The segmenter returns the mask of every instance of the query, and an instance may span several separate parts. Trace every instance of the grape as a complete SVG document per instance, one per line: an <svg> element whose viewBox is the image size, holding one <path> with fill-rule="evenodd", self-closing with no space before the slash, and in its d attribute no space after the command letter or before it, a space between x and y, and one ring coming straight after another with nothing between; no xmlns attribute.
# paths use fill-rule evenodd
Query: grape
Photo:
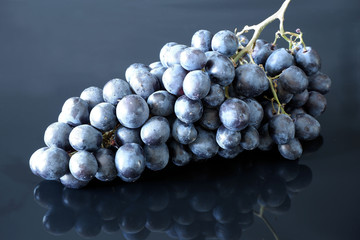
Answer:
<svg viewBox="0 0 360 240"><path fill-rule="evenodd" d="M302 154L303 150L300 142L298 139L294 138L295 139L291 139L287 144L279 145L278 144L278 149L281 155L285 158L291 160L295 160L299 158Z"/></svg>
<svg viewBox="0 0 360 240"><path fill-rule="evenodd" d="M149 116L149 108L146 102L143 98L139 96L134 94L130 94L121 99L118 104L116 110L116 114L119 121L122 125L128 128L138 128L142 126L148 118Z"/></svg>
<svg viewBox="0 0 360 240"><path fill-rule="evenodd" d="M118 123L116 115L115 107L112 104L108 103L100 103L93 108L90 113L90 124L94 127L102 131L109 131L113 129L117 124Z"/></svg>
<svg viewBox="0 0 360 240"><path fill-rule="evenodd" d="M116 78L111 80L106 83L103 89L103 97L105 101L111 104L116 106L117 105L119 100L120 100L127 95L131 94L132 93L130 87L130 86L125 80L119 79Z"/></svg>
<svg viewBox="0 0 360 240"><path fill-rule="evenodd" d="M118 172L118 176L124 181L129 182L133 182L138 179L145 168L145 156L143 150L139 144L133 143L126 143L117 150L115 157L115 164Z"/></svg>
<svg viewBox="0 0 360 240"><path fill-rule="evenodd" d="M234 158L240 154L243 150L243 148L239 145L235 146L234 148L228 149L219 148L218 155L224 158L230 159Z"/></svg>
<svg viewBox="0 0 360 240"><path fill-rule="evenodd" d="M243 149L248 150L253 150L259 146L260 142L260 137L258 132L255 127L251 126L248 126L246 129L242 130L241 134L242 136L240 143L240 145Z"/></svg>
<svg viewBox="0 0 360 240"><path fill-rule="evenodd" d="M77 189L85 187L88 183L88 181L81 181L75 178L71 173L68 173L66 174L60 178L60 181L65 187L73 189Z"/></svg>
<svg viewBox="0 0 360 240"><path fill-rule="evenodd" d="M273 76L275 76L279 74L285 69L293 65L294 65L294 57L283 48L281 48L276 50L270 55L266 61L265 65L265 69L268 75Z"/></svg>
<svg viewBox="0 0 360 240"><path fill-rule="evenodd" d="M300 107L301 108L289 108L287 109L287 113L290 114L292 119L295 119L298 114L301 114L306 113L304 109Z"/></svg>
<svg viewBox="0 0 360 240"><path fill-rule="evenodd" d="M89 112L88 107L89 109L87 102L78 97L73 97L66 100L62 108L62 111L59 116L59 122L63 122L68 124L72 126L76 126L82 124L88 123L89 121Z"/></svg>
<svg viewBox="0 0 360 240"><path fill-rule="evenodd" d="M148 146L150 145L145 145L144 149L144 153L146 158L146 167L150 169L150 170L157 171L161 170L167 166L169 159L169 150L166 144L162 143L163 144Z"/></svg>
<svg viewBox="0 0 360 240"><path fill-rule="evenodd" d="M163 68L164 67L161 62L162 61L157 61L155 62L154 62L150 64L149 63L149 68L152 70L159 68Z"/></svg>
<svg viewBox="0 0 360 240"><path fill-rule="evenodd" d="M203 112L203 114L199 122L202 127L207 130L214 130L218 129L221 124L221 122L219 118L218 110L217 109L205 108Z"/></svg>
<svg viewBox="0 0 360 240"><path fill-rule="evenodd" d="M318 72L310 76L309 77L309 85L308 89L311 91L316 91L322 94L325 94L329 92L331 85L331 79L325 74L321 72Z"/></svg>
<svg viewBox="0 0 360 240"><path fill-rule="evenodd" d="M211 79L212 82L215 83L225 86L229 85L234 80L235 74L235 69L233 64L231 60L227 57L223 55L216 52L208 52L207 55L208 60L205 66L205 70L209 75Z"/></svg>
<svg viewBox="0 0 360 240"><path fill-rule="evenodd" d="M160 85L160 89L164 89L164 86L162 80L163 75L167 68L165 67L161 67L153 69L149 72L157 78Z"/></svg>
<svg viewBox="0 0 360 240"><path fill-rule="evenodd" d="M276 144L285 144L289 142L290 140L294 138L295 134L295 127L294 123L290 117L288 115L284 114L279 114L272 117L269 122L269 133L273 139Z"/></svg>
<svg viewBox="0 0 360 240"><path fill-rule="evenodd" d="M69 163L69 168L72 175L77 179L81 181L89 181L94 177L98 170L98 165L97 161L95 157L92 153L85 151L79 151L77 152L71 156Z"/></svg>
<svg viewBox="0 0 360 240"><path fill-rule="evenodd" d="M111 150L104 148L99 148L94 154L98 164L98 169L95 175L95 177L101 181L111 181L113 180L117 177L117 173L115 165L115 155Z"/></svg>
<svg viewBox="0 0 360 240"><path fill-rule="evenodd" d="M205 106L209 108L215 108L221 105L225 100L225 94L223 88L218 84L212 84L210 88L210 90L208 94L205 98L202 99Z"/></svg>
<svg viewBox="0 0 360 240"><path fill-rule="evenodd" d="M140 71L147 72L149 72L151 69L151 67L144 65L146 64L140 63L135 63L133 64L132 64L126 69L125 74L125 78L128 83L130 83L130 80L133 75Z"/></svg>
<svg viewBox="0 0 360 240"><path fill-rule="evenodd" d="M90 151L95 151L100 148L100 146L102 142L102 134L97 130L91 126L89 125L79 125L72 130L69 136L69 141L71 145L75 150L79 151L83 150Z"/></svg>
<svg viewBox="0 0 360 240"><path fill-rule="evenodd" d="M96 105L104 101L103 96L103 91L101 88L95 87L89 87L82 91L81 95L80 93L80 98L84 100L88 103L89 109L89 111Z"/></svg>
<svg viewBox="0 0 360 240"><path fill-rule="evenodd" d="M303 92L308 86L309 81L305 73L299 68L295 66L290 66L290 67L286 69L280 74L279 81L284 90L290 92L288 93L297 94Z"/></svg>
<svg viewBox="0 0 360 240"><path fill-rule="evenodd" d="M294 95L289 103L290 106L297 108L302 107L307 101L309 97L309 93L307 89L306 88L303 92L296 94L294 94Z"/></svg>
<svg viewBox="0 0 360 240"><path fill-rule="evenodd" d="M187 46L186 45L178 44L177 45L171 46L164 56L164 60L166 68L167 67L171 67L175 65L176 64L180 64L180 56L181 52L187 48Z"/></svg>
<svg viewBox="0 0 360 240"><path fill-rule="evenodd" d="M140 128L135 129L131 129L121 126L116 130L115 137L116 144L120 146L125 144L126 143L133 143L142 144L141 138L140 135Z"/></svg>
<svg viewBox="0 0 360 240"><path fill-rule="evenodd" d="M172 137L179 143L184 144L188 144L194 141L197 137L197 132L193 124L187 124L182 122L178 119L176 119L173 124L172 127Z"/></svg>
<svg viewBox="0 0 360 240"><path fill-rule="evenodd" d="M180 96L184 94L183 87L183 83L184 79L188 72L180 66L181 65L176 64L165 71L163 75L162 81L165 89L170 93L177 96Z"/></svg>
<svg viewBox="0 0 360 240"><path fill-rule="evenodd" d="M289 103L292 99L294 95L291 93L287 91L283 88L281 83L280 82L277 86L276 90L277 92L278 98L280 102L285 104Z"/></svg>
<svg viewBox="0 0 360 240"><path fill-rule="evenodd" d="M168 43L167 43L161 48L159 56L161 62L164 67L168 67L166 61L166 57L168 53L168 52L172 46L176 45L178 44L174 42L170 42Z"/></svg>
<svg viewBox="0 0 360 240"><path fill-rule="evenodd" d="M193 100L197 100L202 99L209 93L211 85L211 82L209 76L205 73L200 70L196 70L189 72L185 77L183 83L183 90L186 96L189 98Z"/></svg>
<svg viewBox="0 0 360 240"><path fill-rule="evenodd" d="M71 148L69 141L69 135L72 130L72 129L68 124L60 122L55 122L48 126L46 130L45 129L44 140L45 144L49 147L57 147L66 150L70 150Z"/></svg>
<svg viewBox="0 0 360 240"><path fill-rule="evenodd" d="M310 141L316 138L320 135L320 128L321 130L320 124L315 118L310 115L309 115L305 113L301 114L297 114L295 117L295 131L296 137L300 140Z"/></svg>
<svg viewBox="0 0 360 240"><path fill-rule="evenodd" d="M317 117L321 115L326 109L327 101L325 97L322 94L315 91L310 91L309 94L309 98L304 107L308 113L314 117Z"/></svg>
<svg viewBox="0 0 360 240"><path fill-rule="evenodd" d="M241 140L242 136L240 131L233 131L228 129L222 125L217 129L216 136L216 141L219 146L223 149L232 149L239 145Z"/></svg>
<svg viewBox="0 0 360 240"><path fill-rule="evenodd" d="M243 101L239 99L233 98L234 99L229 99L224 102L220 107L219 114L220 119L223 125L227 128L234 131L239 131L247 127L250 117L250 109L247 104Z"/></svg>
<svg viewBox="0 0 360 240"><path fill-rule="evenodd" d="M151 94L148 98L147 101L150 111L152 115L164 116L165 117L171 115L174 111L174 109L173 109L176 99L173 95L164 90L160 90Z"/></svg>
<svg viewBox="0 0 360 240"><path fill-rule="evenodd" d="M188 123L193 123L197 121L201 118L203 112L203 108L202 104L200 100L192 100L187 97L184 95L177 99L175 103L174 110L175 113L177 118L178 118L185 123L190 124Z"/></svg>
<svg viewBox="0 0 360 240"><path fill-rule="evenodd" d="M252 55L254 61L257 65L261 65L260 64L264 66L269 56L277 49L276 45L274 45L271 43L264 43L263 40L258 39L257 41L256 39L256 47L255 47L253 52Z"/></svg>
<svg viewBox="0 0 360 240"><path fill-rule="evenodd" d="M253 64L245 64L238 67L235 72L235 78L233 83L235 88L235 91L239 94L246 97L254 97L258 96L269 88L269 83L264 71L257 65Z"/></svg>
<svg viewBox="0 0 360 240"><path fill-rule="evenodd" d="M189 163L191 159L191 154L187 152L184 148L184 145L177 143L179 142L174 141L170 141L169 145L169 150L172 162L176 165L179 166L183 166Z"/></svg>
<svg viewBox="0 0 360 240"><path fill-rule="evenodd" d="M213 51L217 51L229 57L233 55L237 50L239 46L239 44L237 36L232 32L228 30L221 30L214 35L211 42L211 46Z"/></svg>
<svg viewBox="0 0 360 240"><path fill-rule="evenodd" d="M267 102L263 104L264 110L264 115L267 119L271 119L276 113L277 115L277 113L279 109L279 105L274 101L275 102L265 101Z"/></svg>
<svg viewBox="0 0 360 240"><path fill-rule="evenodd" d="M242 35L237 35L239 42L240 45L244 47L249 43L249 40L246 36Z"/></svg>
<svg viewBox="0 0 360 240"><path fill-rule="evenodd" d="M130 83L131 88L134 92L136 94L142 97L146 100L152 93L160 89L160 85L159 81L156 76L155 76L149 72L145 71L135 71L131 77L130 80L129 85Z"/></svg>
<svg viewBox="0 0 360 240"><path fill-rule="evenodd" d="M308 46L307 45L306 49L303 48L296 52L295 57L296 64L309 76L314 74L319 71L319 70L321 66L321 62L320 58L318 54L312 47Z"/></svg>
<svg viewBox="0 0 360 240"><path fill-rule="evenodd" d="M43 152L49 148L47 147L42 147L34 152L31 156L29 160L29 166L33 174L40 176L39 174L38 167L40 163L40 157Z"/></svg>
<svg viewBox="0 0 360 240"><path fill-rule="evenodd" d="M201 159L207 159L212 157L215 156L218 151L219 147L216 142L215 138L215 134L212 132L201 129L203 128L198 127L197 129L196 127L198 134L197 139L193 142L189 144L189 147L192 152L193 153L198 157Z"/></svg>
<svg viewBox="0 0 360 240"><path fill-rule="evenodd" d="M211 41L213 36L212 35L210 31L206 30L199 30L193 34L191 41L191 46L200 50L204 52L211 50Z"/></svg>
<svg viewBox="0 0 360 240"><path fill-rule="evenodd" d="M197 70L201 70L205 65L207 60L206 56L203 51L193 47L190 47L183 50L180 55L180 65L185 69L189 71Z"/></svg>
<svg viewBox="0 0 360 240"><path fill-rule="evenodd" d="M165 143L168 139L170 135L170 128L169 123L167 119L161 116L154 116L149 119L142 127L140 131L141 140L147 145L156 145Z"/></svg>
<svg viewBox="0 0 360 240"><path fill-rule="evenodd" d="M259 128L260 125L264 116L264 111L260 103L254 99L250 98L248 98L243 100L249 107L250 113L249 126L254 126L255 128Z"/></svg>
<svg viewBox="0 0 360 240"><path fill-rule="evenodd" d="M39 158L35 162L35 169L39 176L47 180L57 180L67 173L69 168L69 157L67 153L62 149L55 147L50 148L41 150L33 157Z"/></svg>

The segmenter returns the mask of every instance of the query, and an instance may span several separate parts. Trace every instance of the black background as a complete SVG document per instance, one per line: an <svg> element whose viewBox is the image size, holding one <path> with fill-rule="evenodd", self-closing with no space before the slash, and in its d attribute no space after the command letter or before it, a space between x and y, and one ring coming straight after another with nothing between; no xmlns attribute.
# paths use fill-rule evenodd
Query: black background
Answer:
<svg viewBox="0 0 360 240"><path fill-rule="evenodd" d="M238 0L132 0L61 0L0 0L0 153L0 239L82 239L72 230L64 235L55 237L44 230L41 219L46 210L36 204L33 198L33 188L42 180L32 175L28 167L28 159L35 150L43 146L43 133L47 126L56 120L63 103L67 98L79 95L83 89L89 86L101 87L109 80L116 77L124 78L125 68L135 62L150 63L158 60L158 52L166 42L173 41L189 45L192 34L199 29L207 29L214 32L224 29L231 30L259 22L277 10L283 1L254 0L250 1ZM299 27L304 33L305 42L315 48L322 57L322 70L332 78L333 83L331 91L327 96L328 108L320 119L324 144L317 152L303 156L299 162L311 167L313 175L311 185L294 199L290 211L284 215L272 218L272 224L281 239L358 239L360 223L359 203L360 199L359 151L360 117L360 43L360 2L348 0L340 1L292 0L286 14L285 29L293 31ZM253 239L273 239L261 223L256 222L247 236ZM272 42L278 23L274 23L264 31L262 37ZM99 239L122 239L121 234L109 235L101 233ZM168 239L165 234L151 234L148 239ZM161 181L167 180L165 175Z"/></svg>

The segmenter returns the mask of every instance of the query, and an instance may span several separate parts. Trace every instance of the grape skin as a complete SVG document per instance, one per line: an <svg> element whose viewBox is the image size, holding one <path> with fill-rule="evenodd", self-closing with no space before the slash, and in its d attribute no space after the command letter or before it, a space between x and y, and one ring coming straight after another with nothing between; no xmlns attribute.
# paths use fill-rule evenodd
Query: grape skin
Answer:
<svg viewBox="0 0 360 240"><path fill-rule="evenodd" d="M309 76L314 74L320 70L321 66L321 62L320 57L316 51L311 47L306 45L306 49L303 48L296 52L295 57L296 64Z"/></svg>
<svg viewBox="0 0 360 240"><path fill-rule="evenodd" d="M278 149L281 155L285 158L291 160L295 160L299 158L302 154L303 150L300 141L296 138L292 139L287 143L288 144L278 145Z"/></svg>
<svg viewBox="0 0 360 240"><path fill-rule="evenodd" d="M123 180L127 182L133 182L138 179L145 168L145 156L141 147L141 146L135 143L126 143L117 150L115 157L115 164L118 172L118 176Z"/></svg>
<svg viewBox="0 0 360 240"><path fill-rule="evenodd" d="M93 108L90 113L90 124L94 127L102 131L109 131L113 129L117 124L118 123L116 115L116 110L114 106L112 104L108 103L100 103Z"/></svg>
<svg viewBox="0 0 360 240"><path fill-rule="evenodd" d="M325 74L321 72L318 72L310 76L309 77L309 90L312 91L316 91L324 95L328 93L330 89L331 85L331 79Z"/></svg>
<svg viewBox="0 0 360 240"><path fill-rule="evenodd" d="M177 142L185 145L190 143L196 140L197 136L197 132L194 125L190 123L191 124L187 124L182 122L178 119L176 119L173 124L172 127L172 136Z"/></svg>
<svg viewBox="0 0 360 240"><path fill-rule="evenodd" d="M310 91L308 100L304 106L307 112L314 117L319 117L326 109L327 101L325 97L322 94L315 91Z"/></svg>
<svg viewBox="0 0 360 240"><path fill-rule="evenodd" d="M206 30L199 30L193 34L191 41L191 46L200 50L204 52L211 50L211 41L213 36L210 31Z"/></svg>
<svg viewBox="0 0 360 240"><path fill-rule="evenodd" d="M147 145L157 145L165 143L168 139L170 135L170 128L169 123L167 119L161 116L155 116L151 118L142 126L142 127L140 131L141 140Z"/></svg>
<svg viewBox="0 0 360 240"><path fill-rule="evenodd" d="M62 108L62 111L59 116L59 122L63 122L68 124L72 126L77 126L81 124L84 124L89 122L89 108L87 102L78 97L73 97L66 100Z"/></svg>
<svg viewBox="0 0 360 240"><path fill-rule="evenodd" d="M307 77L305 73L298 67L294 66L290 66L290 67L286 69L280 74L279 81L284 90L290 92L288 93L297 94L303 92L308 86L309 82Z"/></svg>
<svg viewBox="0 0 360 240"><path fill-rule="evenodd" d="M70 159L69 164L69 168L72 175L77 179L81 181L89 181L93 178L94 178L96 173L98 170L98 165L97 161L95 157L92 153L85 151L77 151Z"/></svg>
<svg viewBox="0 0 360 240"><path fill-rule="evenodd" d="M163 143L161 144L148 146L150 145L145 145L144 149L144 153L146 158L146 167L151 170L156 171L158 171L164 169L168 163L169 159L169 150L167 146L167 144Z"/></svg>
<svg viewBox="0 0 360 240"><path fill-rule="evenodd" d="M128 128L138 128L142 126L148 118L149 116L149 108L145 100L141 97L137 95L131 94L130 94L121 99L118 104L116 110L116 114L119 121L122 125Z"/></svg>
<svg viewBox="0 0 360 240"><path fill-rule="evenodd" d="M106 83L103 89L103 97L105 101L111 104L116 106L119 100L120 100L124 97L132 93L131 88L130 90L130 85L124 80L116 78L111 80Z"/></svg>
<svg viewBox="0 0 360 240"><path fill-rule="evenodd" d="M251 126L248 126L246 129L242 130L241 134L242 136L240 143L240 145L243 149L248 150L253 150L259 146L260 142L260 137L258 132L255 127Z"/></svg>
<svg viewBox="0 0 360 240"><path fill-rule="evenodd" d="M141 145L142 143L140 135L140 128L133 129L127 128L123 126L120 126L116 131L115 136L115 140L118 146L124 145L126 143L136 143Z"/></svg>
<svg viewBox="0 0 360 240"><path fill-rule="evenodd" d="M56 122L51 124L50 124L45 131L44 137L44 141L47 146L50 147L57 147L66 150L70 150L71 148L69 141L69 135L72 130L72 129L68 124L60 122Z"/></svg>
<svg viewBox="0 0 360 240"><path fill-rule="evenodd" d="M211 86L211 82L209 76L205 73L200 70L196 70L189 72L185 77L183 83L183 90L185 95L189 98L193 100L197 100L202 99L207 96L210 90Z"/></svg>
<svg viewBox="0 0 360 240"><path fill-rule="evenodd" d="M40 176L39 173L38 166L40 163L40 157L43 152L49 148L47 147L42 147L34 152L31 156L29 160L29 166L31 170L34 175Z"/></svg>
<svg viewBox="0 0 360 240"><path fill-rule="evenodd" d="M202 104L200 100L192 100L187 97L184 95L177 99L175 103L174 110L175 113L177 118L178 118L185 123L190 124L188 123L193 123L199 120L201 117L203 113L203 108Z"/></svg>
<svg viewBox="0 0 360 240"><path fill-rule="evenodd" d="M293 65L294 65L294 57L283 48L282 48L275 50L268 58L265 64L265 69L268 75L272 76L273 77L279 74L285 69Z"/></svg>
<svg viewBox="0 0 360 240"><path fill-rule="evenodd" d="M211 42L211 46L213 51L216 51L221 53L228 57L232 56L235 53L239 46L239 44L237 36L232 32L228 30L221 30L214 35Z"/></svg>
<svg viewBox="0 0 360 240"><path fill-rule="evenodd" d="M89 87L82 91L82 92L79 97L87 102L89 107L89 111L96 105L104 101L103 96L103 90L100 88L92 86L93 87Z"/></svg>
<svg viewBox="0 0 360 240"><path fill-rule="evenodd" d="M234 131L239 131L247 127L250 117L250 109L247 104L243 101L239 99L233 98L234 99L229 99L224 102L220 107L219 114L220 119L223 125L227 128Z"/></svg>
<svg viewBox="0 0 360 240"><path fill-rule="evenodd" d="M37 157L38 159L35 163L35 169L36 169L39 176L47 180L57 180L69 171L69 157L67 153L62 149L56 147L52 147L50 148L41 150L33 157Z"/></svg>
<svg viewBox="0 0 360 240"><path fill-rule="evenodd" d="M164 73L162 79L163 84L166 90L170 93L177 96L180 96L184 94L183 87L183 83L184 79L188 72L184 69L178 64L175 65L167 69Z"/></svg>
<svg viewBox="0 0 360 240"><path fill-rule="evenodd" d="M218 110L216 109L209 108L205 108L203 112L203 114L200 120L199 119L199 123L204 129L209 130L214 130L218 129L221 124L220 118L219 117Z"/></svg>
<svg viewBox="0 0 360 240"><path fill-rule="evenodd" d="M75 150L79 151L83 150L90 151L95 151L100 148L100 146L102 142L102 134L97 130L91 126L86 124L84 125L80 125L74 128L71 132L69 136L69 141L71 145Z"/></svg>
<svg viewBox="0 0 360 240"><path fill-rule="evenodd" d="M221 105L225 100L225 94L223 88L218 84L212 84L210 88L210 90L207 96L204 98L202 100L205 106L209 108L215 108Z"/></svg>
<svg viewBox="0 0 360 240"><path fill-rule="evenodd" d="M209 131L203 130L202 128L198 127L197 129L196 127L198 134L197 139L193 142L189 144L189 147L193 154L194 153L198 158L203 159L207 159L212 157L215 156L218 151L219 147L216 142L216 138L214 133Z"/></svg>
<svg viewBox="0 0 360 240"><path fill-rule="evenodd" d="M233 131L228 129L222 125L217 129L216 136L216 141L219 146L223 149L232 149L239 145L241 140L242 136L240 131Z"/></svg>
<svg viewBox="0 0 360 240"><path fill-rule="evenodd" d="M320 135L320 131L321 129L320 124L315 118L308 114L304 113L303 114L299 114L295 115L295 127L296 137L300 140L308 141L312 140L316 138Z"/></svg>
<svg viewBox="0 0 360 240"><path fill-rule="evenodd" d="M133 63L126 69L125 74L125 78L128 83L130 83L130 80L133 75L137 72L142 71L148 72L152 69L150 67L145 65L146 64L140 63Z"/></svg>
<svg viewBox="0 0 360 240"><path fill-rule="evenodd" d="M284 114L278 114L271 118L269 122L269 133L272 137L275 143L278 144L286 144L292 139L295 137L295 127L294 123L290 117L288 115Z"/></svg>
<svg viewBox="0 0 360 240"><path fill-rule="evenodd" d="M184 148L184 145L180 144L177 142L173 140L169 142L169 150L171 158L171 161L177 166L184 166L188 164L190 162L191 158L191 154L187 152Z"/></svg>
<svg viewBox="0 0 360 240"><path fill-rule="evenodd" d="M180 65L185 69L189 71L197 70L201 70L205 65L207 61L206 54L205 56L204 52L198 49L191 47L190 47L183 50L180 55Z"/></svg>
<svg viewBox="0 0 360 240"><path fill-rule="evenodd" d="M221 84L219 85L226 86L230 84L231 84L234 79L235 75L235 71L234 66L231 60L227 57L217 52L208 52L206 53L207 57L207 61L205 67L205 71L208 73L211 80L214 83Z"/></svg>
<svg viewBox="0 0 360 240"><path fill-rule="evenodd" d="M164 116L165 117L171 115L174 111L173 107L175 103L176 99L176 97L172 95L168 92L164 90L160 90L153 93L148 97L147 101L150 111L152 115Z"/></svg>
<svg viewBox="0 0 360 240"><path fill-rule="evenodd" d="M95 177L101 181L110 181L114 180L117 176L117 173L115 165L115 154L111 150L104 148L99 148L94 154L98 164L98 169L95 175Z"/></svg>

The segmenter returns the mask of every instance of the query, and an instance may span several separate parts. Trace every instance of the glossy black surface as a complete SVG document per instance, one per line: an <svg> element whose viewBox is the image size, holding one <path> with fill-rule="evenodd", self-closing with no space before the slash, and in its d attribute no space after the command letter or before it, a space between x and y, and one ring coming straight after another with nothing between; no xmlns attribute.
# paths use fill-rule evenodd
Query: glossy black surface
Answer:
<svg viewBox="0 0 360 240"><path fill-rule="evenodd" d="M123 235L124 229L135 231L143 228L146 221L162 221L162 227L167 229L166 223L173 224L173 231L168 231L170 235L176 233L189 238L195 234L213 236L215 229L220 237L232 233L241 239L273 239L273 235L261 219L253 214L231 214L243 204L242 192L249 188L253 194L261 192L263 197L257 201L269 200L266 189L259 189L266 176L272 176L280 154L246 154L234 160L227 161L216 159L183 167L170 167L163 171L151 174L148 170L138 183L126 184L119 181L112 185L101 185L94 183L88 188L79 191L63 189L58 183L46 182L31 174L28 164L29 157L37 149L43 146L43 134L47 126L56 120L63 103L67 98L80 95L81 91L91 85L101 87L109 80L116 77L123 78L126 68L134 62L150 63L158 60L161 47L167 42L174 41L190 45L192 34L199 29L207 29L213 32L257 23L277 10L282 1L188 0L177 1L159 0L138 0L134 1L116 0L103 1L87 0L31 0L0 0L0 146L1 150L0 173L0 239L81 239L86 235L97 235L91 239L126 239ZM285 28L293 31L300 27L304 33L306 43L316 49L322 58L322 71L331 77L333 85L327 97L328 107L324 115L319 118L322 128L322 143L309 144L308 149L317 150L303 155L299 162L285 162L290 169L302 168L306 177L304 182L287 184L287 189L302 188L300 192L285 201L282 208L286 212L278 216L265 209L265 215L280 239L359 239L360 212L358 205L360 198L359 126L360 116L360 56L360 20L359 15L360 5L359 1L300 1L292 0L286 15ZM241 232L230 225L213 224L214 219L221 219L218 210L229 206L229 218L241 218L246 230ZM142 230L136 239L172 239L165 233ZM265 30L263 37L271 42L278 24L274 23ZM278 179L271 178L273 191L282 193ZM138 225L131 225L127 216L133 218ZM149 211L158 212L150 217ZM264 164L257 162L261 159L268 163ZM254 209L259 212L259 207L255 204ZM107 235L111 229L116 232Z"/></svg>

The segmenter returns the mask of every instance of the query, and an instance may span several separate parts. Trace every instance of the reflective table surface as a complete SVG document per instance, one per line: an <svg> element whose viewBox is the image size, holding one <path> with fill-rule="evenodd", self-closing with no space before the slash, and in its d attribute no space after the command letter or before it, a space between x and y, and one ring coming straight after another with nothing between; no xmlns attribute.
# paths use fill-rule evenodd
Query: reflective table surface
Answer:
<svg viewBox="0 0 360 240"><path fill-rule="evenodd" d="M231 160L217 158L180 167L170 165L161 172L146 172L138 182L129 184L119 180L108 184L93 181L87 188L79 190L64 189L58 182L42 180L31 173L28 166L29 157L37 149L43 146L43 133L47 126L56 120L66 98L79 95L87 86L101 86L114 77L124 78L125 68L135 62L150 63L158 60L158 52L166 42L173 41L189 45L192 34L199 29L207 29L214 32L224 29L240 29L245 25L256 24L277 10L283 1L187 0L137 0L133 1L117 0L102 1L90 0L32 0L0 0L0 122L1 133L0 190L0 239L199 239L359 239L360 213L358 206L360 199L360 150L359 146L360 124L360 18L358 1L292 1L286 14L285 28L292 31L299 27L304 33L305 42L315 48L322 58L322 71L332 78L332 91L327 95L328 105L326 112L319 118L322 127L321 137L305 145L305 154L297 161L286 161L276 152L246 152ZM263 32L262 38L272 41L278 26L275 22ZM261 208L264 202L272 204Z"/></svg>

